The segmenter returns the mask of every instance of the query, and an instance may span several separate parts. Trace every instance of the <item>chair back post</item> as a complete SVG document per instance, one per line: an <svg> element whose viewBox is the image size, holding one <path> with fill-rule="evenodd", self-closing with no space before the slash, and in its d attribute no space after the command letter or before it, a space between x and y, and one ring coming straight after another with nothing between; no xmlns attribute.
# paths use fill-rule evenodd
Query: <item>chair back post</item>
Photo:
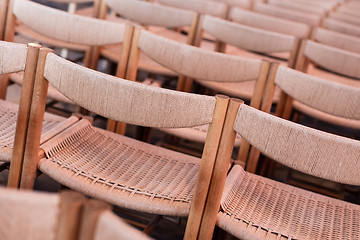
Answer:
<svg viewBox="0 0 360 240"><path fill-rule="evenodd" d="M27 132L29 122L30 110L32 100L35 77L38 57L41 46L37 44L28 44L27 60L24 75L24 80L23 85L21 89L21 94L17 120L13 152L8 181L8 186L11 187L18 188L20 183L22 164L24 155Z"/></svg>
<svg viewBox="0 0 360 240"><path fill-rule="evenodd" d="M234 123L236 118L239 106L244 103L242 100L236 99L231 99L228 108L219 146L219 149L216 158L210 184L205 206L204 211L202 215L202 219L198 237L198 239L211 239L213 234L217 217L217 214L220 208L220 202L224 188L226 178L235 141L236 134L233 128Z"/></svg>
<svg viewBox="0 0 360 240"><path fill-rule="evenodd" d="M271 67L272 65L271 63L267 61L263 61L260 71L259 78L257 79L253 94L251 99L250 106L255 107L253 108L259 109L261 105L262 100L266 83L270 80L268 80L269 76L269 71L271 71ZM239 164L244 166L246 164L249 150L250 149L250 145L245 139L241 139L241 146L238 153L237 160L235 160L235 164Z"/></svg>
<svg viewBox="0 0 360 240"><path fill-rule="evenodd" d="M30 118L29 123L29 130L27 136L25 151L24 156L23 165L20 184L20 188L28 189L32 189L34 184L35 179L37 174L37 166L38 162L43 155L43 152L39 149L43 120L44 118L46 102L48 86L48 81L44 77L44 71L46 59L47 54L54 51L47 48L41 48L40 51L37 65L35 81L33 93L33 100L31 104Z"/></svg>
<svg viewBox="0 0 360 240"><path fill-rule="evenodd" d="M299 71L303 71L302 72L306 71L307 67L309 63L309 61L304 54L307 42L306 38L305 40L304 38L301 42L297 58L295 66L294 70L295 69Z"/></svg>
<svg viewBox="0 0 360 240"><path fill-rule="evenodd" d="M77 240L79 233L79 227L81 219L81 214L83 207L87 200L85 196L79 193L74 192L70 191L64 191L60 193L60 212L57 229L56 230L56 240Z"/></svg>
<svg viewBox="0 0 360 240"><path fill-rule="evenodd" d="M296 62L299 52L301 44L301 40L303 39L297 38L296 37L295 42L293 48L294 49L290 52L290 56L288 62L288 67L293 68L297 67L296 66Z"/></svg>
<svg viewBox="0 0 360 240"><path fill-rule="evenodd" d="M261 106L259 109L264 112L269 113L270 113L271 108L273 100L275 89L275 78L277 70L280 64L273 62L270 67L269 74L267 80L262 102ZM249 172L254 173L256 172L258 162L260 155L260 151L253 147L250 148L250 143L248 143L243 137L242 139L242 143L240 148L239 153L241 153L242 161L246 161L245 170Z"/></svg>
<svg viewBox="0 0 360 240"><path fill-rule="evenodd" d="M5 30L6 22L6 18L7 14L8 4L9 0L1 0L0 3L0 40L4 40Z"/></svg>
<svg viewBox="0 0 360 240"><path fill-rule="evenodd" d="M201 222L207 196L215 162L217 161L219 145L223 129L221 126L224 124L228 107L229 99L228 97L221 95L216 95L216 103L213 118L208 131L199 169L198 175L189 215L187 223L186 228L184 239L188 240L193 239L197 239L198 234L200 227Z"/></svg>
<svg viewBox="0 0 360 240"><path fill-rule="evenodd" d="M88 200L85 204L82 211L81 218L79 226L79 235L78 240L85 240L94 239L95 235L96 227L98 220L100 216L104 211L111 210L111 206L109 204L95 200Z"/></svg>
<svg viewBox="0 0 360 240"><path fill-rule="evenodd" d="M122 49L118 63L116 74L117 77L126 79L126 76L129 62L136 61L134 60L130 60L130 52L132 49L132 43L134 32L134 26L126 25L125 32L125 37L122 45ZM126 130L126 124L124 123L113 121L115 120L108 119L107 126L107 130L110 131L115 132L119 134L124 135Z"/></svg>
<svg viewBox="0 0 360 240"><path fill-rule="evenodd" d="M13 9L14 1L15 0L8 0L8 5L6 17L6 23L5 27L4 40L9 42L13 42L15 33L15 17L12 10Z"/></svg>

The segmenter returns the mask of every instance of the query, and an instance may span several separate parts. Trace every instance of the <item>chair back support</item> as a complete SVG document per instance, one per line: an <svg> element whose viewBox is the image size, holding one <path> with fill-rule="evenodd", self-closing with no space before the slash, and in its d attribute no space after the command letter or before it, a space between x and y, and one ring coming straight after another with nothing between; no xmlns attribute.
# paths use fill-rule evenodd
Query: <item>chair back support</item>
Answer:
<svg viewBox="0 0 360 240"><path fill-rule="evenodd" d="M207 15L204 19L202 29L221 41L235 46L247 50L265 53L280 52L288 52L293 50L297 39L293 36L268 31L247 26L212 17Z"/></svg>
<svg viewBox="0 0 360 240"><path fill-rule="evenodd" d="M77 3L75 4L82 3L87 3L94 2L94 0L51 0L51 2L66 3Z"/></svg>
<svg viewBox="0 0 360 240"><path fill-rule="evenodd" d="M238 8L231 8L229 15L229 19L237 23L254 27L262 29L276 32L291 35L300 38L308 38L310 31L310 27L306 24L285 19L258 13L251 11Z"/></svg>
<svg viewBox="0 0 360 240"><path fill-rule="evenodd" d="M107 5L118 14L136 22L145 25L163 26L164 27L173 28L185 26L190 26L194 19L196 14L191 11L173 8L143 1L123 0L120 1L116 0L106 0Z"/></svg>
<svg viewBox="0 0 360 240"><path fill-rule="evenodd" d="M65 60L51 53L49 53L46 59L44 77L57 89L67 97L79 105L91 111L106 117L119 121L137 125L152 127L188 127L206 124L211 122L216 98L176 92L165 89L147 86L142 84L121 79L88 69Z"/></svg>
<svg viewBox="0 0 360 240"><path fill-rule="evenodd" d="M214 16L222 18L226 18L227 6L221 2L217 2L205 0L158 0L157 2L167 6L188 10L200 13L201 14L205 14Z"/></svg>
<svg viewBox="0 0 360 240"><path fill-rule="evenodd" d="M268 0L267 3L273 5L281 7L288 9L292 9L301 12L305 12L314 14L322 16L326 13L326 9L321 8L316 6L312 6L308 4L300 2L292 1L272 0Z"/></svg>
<svg viewBox="0 0 360 240"><path fill-rule="evenodd" d="M357 67L360 65L360 54L355 53L347 51L337 48L325 45L309 40L304 40L303 45L304 43L304 56L314 62L323 67L327 69L343 75L355 78L360 78L360 68Z"/></svg>
<svg viewBox="0 0 360 240"><path fill-rule="evenodd" d="M52 8L27 0L15 0L13 8L13 12L20 21L34 31L53 39L60 40L65 42L97 46L110 44L121 43L124 39L125 26L121 24L106 21L72 14Z"/></svg>
<svg viewBox="0 0 360 240"><path fill-rule="evenodd" d="M316 15L316 14L301 12L294 10L271 5L258 2L254 4L254 6L253 11L273 16L287 19L307 24L311 26L317 26L320 24L321 20L321 16Z"/></svg>
<svg viewBox="0 0 360 240"><path fill-rule="evenodd" d="M358 16L360 16L359 14L360 8L359 4L358 6L354 5L356 6L352 6L346 5L345 4L341 6L336 9L337 12L345 13L349 15Z"/></svg>
<svg viewBox="0 0 360 240"><path fill-rule="evenodd" d="M6 19L8 7L9 0L1 0L0 3L0 40L4 40L5 33Z"/></svg>
<svg viewBox="0 0 360 240"><path fill-rule="evenodd" d="M357 25L357 27L360 23L360 16L355 16L340 12L332 12L330 13L329 14L329 18L333 18L341 21L346 22L350 24Z"/></svg>
<svg viewBox="0 0 360 240"><path fill-rule="evenodd" d="M213 1L220 2L225 4L230 7L237 7L247 9L251 9L252 3L253 3L252 0L211 0Z"/></svg>
<svg viewBox="0 0 360 240"><path fill-rule="evenodd" d="M210 81L233 82L243 81L256 79L259 74L261 64L260 60L242 58L238 57L210 51L184 44L171 40L167 39L144 30L137 29L140 33L139 39L137 45L140 50L155 61L168 68L182 75L193 78Z"/></svg>
<svg viewBox="0 0 360 240"><path fill-rule="evenodd" d="M328 18L323 21L323 26L327 29L351 35L358 37L360 37L360 27L357 26L353 24L347 23L336 19L330 18Z"/></svg>
<svg viewBox="0 0 360 240"><path fill-rule="evenodd" d="M0 41L0 50L1 54L0 65L0 74L4 74L13 73L25 70L25 66L27 53L27 46L23 44L19 44Z"/></svg>
<svg viewBox="0 0 360 240"><path fill-rule="evenodd" d="M315 28L312 34L312 40L321 43L332 46L338 48L353 52L360 53L360 38L350 35L340 33L322 28Z"/></svg>
<svg viewBox="0 0 360 240"><path fill-rule="evenodd" d="M357 110L360 103L360 89L358 88L348 86L312 76L283 66L279 66L276 73L275 80L275 84L283 90L288 95L304 104L312 107L316 109L327 113L333 115L350 119L360 120L360 112Z"/></svg>
<svg viewBox="0 0 360 240"><path fill-rule="evenodd" d="M234 126L234 130L264 154L269 157L285 165L302 172L322 178L342 183L356 185L360 184L358 161L360 157L360 142L358 141L323 132L300 125L274 116L249 107L244 104L240 106Z"/></svg>

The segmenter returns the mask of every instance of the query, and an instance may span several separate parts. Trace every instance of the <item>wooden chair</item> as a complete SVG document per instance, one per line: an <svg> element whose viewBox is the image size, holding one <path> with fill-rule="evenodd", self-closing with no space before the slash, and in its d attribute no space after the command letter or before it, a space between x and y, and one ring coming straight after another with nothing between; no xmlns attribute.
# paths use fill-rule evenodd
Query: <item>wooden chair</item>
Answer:
<svg viewBox="0 0 360 240"><path fill-rule="evenodd" d="M278 33L264 30L219 19L210 16L206 16L203 21L202 30L212 35L217 39L224 43L228 44L229 48L224 51L231 55L261 59L274 60L274 56L278 56L279 52L283 56L283 52L288 55L284 57L289 57L288 62L276 60L291 67L295 66L295 61L299 46L299 40L293 36ZM221 92L231 96L239 97L250 100L254 89L254 81L246 81L248 82L237 83L236 87L232 84L221 84ZM218 90L219 84L197 80L197 82L213 90ZM263 53L268 56L261 55L258 53ZM279 98L275 98L275 103ZM234 46L231 49L230 46Z"/></svg>
<svg viewBox="0 0 360 240"><path fill-rule="evenodd" d="M243 9L237 8L231 8L228 19L237 23L265 30L281 33L294 36L298 38L308 38L310 34L310 27L306 24L285 19L263 14Z"/></svg>
<svg viewBox="0 0 360 240"><path fill-rule="evenodd" d="M122 43L122 47L121 52L118 53L117 60L120 63L116 73L117 77L124 77L126 68L133 28L124 24L114 23L102 20L71 14L35 3L30 1L16 0L13 7L13 12L16 17L31 29L41 34L56 40L72 44L74 43L93 47L107 45ZM65 97L50 85L48 93L48 97L53 100L73 104L72 101ZM97 51L93 48L92 60L96 58ZM18 75L15 79L17 83L21 83L21 75ZM109 129L111 124L114 125L114 121L109 121ZM27 14L30 10L33 15ZM87 32L83 30L87 28ZM37 16L35 18L31 16Z"/></svg>
<svg viewBox="0 0 360 240"><path fill-rule="evenodd" d="M53 240L57 239L76 240L92 240L103 239L107 240L114 239L150 239L150 238L129 226L118 217L110 211L110 206L101 202L93 200L88 200L81 194L69 191L64 191L59 194L39 193L6 189L0 188L0 205L1 213L0 218L2 223L0 227L0 235L1 239L23 239L38 240L42 239Z"/></svg>
<svg viewBox="0 0 360 240"><path fill-rule="evenodd" d="M350 35L357 36L355 37L360 37L360 27L359 27L356 25L348 23L335 19L329 18L325 18L322 24L322 25L324 28L335 31Z"/></svg>
<svg viewBox="0 0 360 240"><path fill-rule="evenodd" d="M106 7L133 23L147 26L150 31L158 33L171 39L175 39L178 41L193 45L196 37L196 29L198 25L199 18L199 14L191 11L179 9L142 1L124 0L120 1L116 0L106 0ZM139 69L149 73L173 77L178 75L157 64L150 59L142 55L141 54ZM117 62L119 52L121 45L117 45L101 48L101 54L102 56L114 62ZM175 29L180 27L189 27L189 31L187 36L181 34L175 31L170 30L164 31L165 28ZM119 21L118 16L115 20L107 15L107 20ZM106 18L106 16L102 16L102 18ZM120 21L124 21L122 17Z"/></svg>
<svg viewBox="0 0 360 240"><path fill-rule="evenodd" d="M213 234L208 230L213 228L216 221L218 226L240 239L350 239L355 239L359 237L359 206L307 191L246 172L240 166L235 165L226 178L228 160L223 162L216 162L202 221L199 236L206 240ZM237 112L238 102L230 102L227 116L220 145L228 159L233 145L235 132L239 134L265 155L287 166L314 176L342 183L360 186L358 164L360 141L334 135L299 125L241 104ZM360 99L360 93L359 89L329 82L279 65L275 77L275 83L281 86L287 93L331 114L354 119L360 119L357 109ZM325 90L326 94L317 94Z"/></svg>
<svg viewBox="0 0 360 240"><path fill-rule="evenodd" d="M357 66L360 64L360 54L348 51L322 44L309 40L303 40L301 50L300 48L296 69L307 73L311 75L316 76L335 82L355 87L360 87L358 79L360 78L360 73ZM323 113L311 108L309 108L298 102L294 102L293 106L296 110L311 116L317 119L337 125L354 129L360 129L360 122L357 120L351 120L338 117ZM284 116L289 116L290 112L289 110ZM322 68L316 67L321 66Z"/></svg>
<svg viewBox="0 0 360 240"><path fill-rule="evenodd" d="M218 145L229 98L222 96L214 97L191 94L154 87L114 77L79 66L55 55L44 48L40 53L34 90L38 93L35 97L31 109L30 122L25 152L21 184L21 188L32 188L38 169L68 187L122 207L150 213L179 216L188 216L192 234L196 233L199 225L199 217L206 199L208 184L211 176L213 164L217 156ZM207 139L201 159L168 150L90 126L90 122L85 119L67 129L39 147L39 132L43 116L48 82L76 103L93 112L115 120L135 125L151 127L190 127L198 125L210 124Z"/></svg>
<svg viewBox="0 0 360 240"><path fill-rule="evenodd" d="M321 16L311 13L300 12L295 10L285 8L263 3L255 3L253 9L253 11L264 14L269 15L276 17L284 18L290 20L307 24L310 26L318 26L321 22Z"/></svg>
<svg viewBox="0 0 360 240"><path fill-rule="evenodd" d="M19 105L3 100L0 101L0 117L1 121L0 128L0 160L8 163L11 161L9 180L9 184L15 187L19 183L27 131L27 127L29 120L29 115L32 98L33 87L38 53L40 46L36 44L23 45L5 42L0 42L0 50L1 54L0 65L0 74L8 74L13 72L24 71L24 84L21 93L20 103ZM67 120L61 117L49 114L46 114L43 124L43 133L40 140L42 143L46 141L57 133L56 131L60 131L67 127L79 119L74 116Z"/></svg>

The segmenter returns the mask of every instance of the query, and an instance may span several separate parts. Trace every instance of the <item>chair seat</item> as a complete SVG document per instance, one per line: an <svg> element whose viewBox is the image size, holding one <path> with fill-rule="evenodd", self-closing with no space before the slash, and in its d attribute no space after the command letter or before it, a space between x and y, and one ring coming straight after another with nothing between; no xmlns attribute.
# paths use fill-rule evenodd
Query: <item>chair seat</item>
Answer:
<svg viewBox="0 0 360 240"><path fill-rule="evenodd" d="M53 100L64 103L73 104L74 104L73 102L62 94L52 86L49 84L48 92L47 97ZM10 78L12 81L20 85L22 85L23 77L23 72L19 72L17 73L13 73Z"/></svg>
<svg viewBox="0 0 360 240"><path fill-rule="evenodd" d="M241 239L313 239L360 239L360 206L317 194L246 172L239 166L234 166L227 178L224 193L221 202L221 209L218 215L218 225L235 236Z"/></svg>
<svg viewBox="0 0 360 240"><path fill-rule="evenodd" d="M119 206L135 210L158 214L181 216L187 216L188 214L200 163L200 159L135 140L130 138L93 127L87 120L82 120L41 146L47 156L39 161L39 169L62 184L85 194Z"/></svg>
<svg viewBox="0 0 360 240"><path fill-rule="evenodd" d="M13 146L16 127L17 115L19 105L2 100L0 100L0 160L10 162L12 157ZM43 123L43 130L41 140L41 142L44 142L53 136L60 131L76 121L77 121L77 117L72 117L68 120L65 118L57 116L52 114L46 113Z"/></svg>
<svg viewBox="0 0 360 240"><path fill-rule="evenodd" d="M182 138L188 140L203 143L205 143L206 138L209 126L208 124L204 125L203 125L190 128L161 128L160 130L168 134ZM235 145L236 147L240 146L241 138L237 133L235 141Z"/></svg>

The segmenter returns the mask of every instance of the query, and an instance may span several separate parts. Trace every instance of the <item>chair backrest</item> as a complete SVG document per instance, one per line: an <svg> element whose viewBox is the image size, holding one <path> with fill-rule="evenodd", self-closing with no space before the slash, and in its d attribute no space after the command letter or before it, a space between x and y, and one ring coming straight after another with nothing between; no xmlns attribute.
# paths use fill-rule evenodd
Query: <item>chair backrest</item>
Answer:
<svg viewBox="0 0 360 240"><path fill-rule="evenodd" d="M322 25L324 28L339 32L351 35L358 37L360 37L360 27L356 25L344 22L343 21L331 18L327 18L323 21Z"/></svg>
<svg viewBox="0 0 360 240"><path fill-rule="evenodd" d="M296 69L302 71L306 71L307 66L310 61L315 63L320 66L335 73L350 77L360 79L360 70L358 67L360 63L360 54L344 50L312 41L310 40L303 40L301 46L298 57Z"/></svg>
<svg viewBox="0 0 360 240"><path fill-rule="evenodd" d="M285 19L267 15L243 9L237 8L231 8L228 19L240 24L246 25L262 29L276 32L294 36L300 38L307 38L310 33L310 27L306 24Z"/></svg>
<svg viewBox="0 0 360 240"><path fill-rule="evenodd" d="M217 39L227 44L229 44L245 50L268 54L276 52L291 52L291 56L289 60L289 66L293 66L295 62L295 58L297 53L298 47L298 40L293 36L283 34L256 28L239 24L216 18L210 16L206 16L203 21L202 29L206 32L212 35Z"/></svg>
<svg viewBox="0 0 360 240"><path fill-rule="evenodd" d="M360 5L354 5L354 6L347 4L343 4L343 5L337 8L336 11L339 12L348 14L354 16L360 16L359 12L360 10Z"/></svg>
<svg viewBox="0 0 360 240"><path fill-rule="evenodd" d="M341 33L323 28L315 28L312 33L311 38L313 40L317 42L332 46L338 48L353 52L360 53L360 38L350 35Z"/></svg>
<svg viewBox="0 0 360 240"><path fill-rule="evenodd" d="M301 12L294 10L288 9L281 7L268 4L260 3L255 3L253 9L256 13L257 12L277 17L288 19L294 21L301 22L307 24L311 26L317 26L320 24L321 20L321 16L316 15L316 14Z"/></svg>
<svg viewBox="0 0 360 240"><path fill-rule="evenodd" d="M191 225L195 232L200 224L198 217L203 208L205 201L214 163L217 157L218 142L220 138L229 98L224 96L213 97L179 92L166 89L148 86L143 84L107 75L75 64L57 56L48 49L42 49L40 52L34 89L38 93L34 98L31 110L30 121L28 133L32 138L26 142L24 161L24 168L28 173L22 172L22 181L24 187L33 187L38 161L39 142L44 112L47 87L48 83L52 84L59 91L77 104L95 113L121 122L150 127L190 127L199 125L210 124L199 170L199 179L196 185L190 213Z"/></svg>
<svg viewBox="0 0 360 240"><path fill-rule="evenodd" d="M315 6L310 5L305 3L293 1L281 0L268 0L267 3L272 5L294 10L301 12L305 12L315 14L320 16L324 16L326 14L327 10L323 8Z"/></svg>
<svg viewBox="0 0 360 240"><path fill-rule="evenodd" d="M245 9L251 9L253 2L252 0L210 0L213 1L220 2L225 4L229 7L237 7Z"/></svg>
<svg viewBox="0 0 360 240"><path fill-rule="evenodd" d="M227 6L224 4L220 2L211 1L203 0L157 0L157 2L167 6L188 10L200 13L201 14L205 14L222 18L226 17L227 10Z"/></svg>
<svg viewBox="0 0 360 240"><path fill-rule="evenodd" d="M356 16L350 15L346 13L340 12L331 12L328 17L331 18L335 19L352 24L357 25L359 25L360 23L360 16Z"/></svg>
<svg viewBox="0 0 360 240"><path fill-rule="evenodd" d="M142 1L124 0L120 1L114 0L106 0L107 6L118 14L136 23L147 26L158 26L167 28L190 27L188 34L188 38L187 43L193 45L195 40L197 27L199 19L199 14L192 11L165 6L148 2Z"/></svg>
<svg viewBox="0 0 360 240"><path fill-rule="evenodd" d="M256 59L248 59L215 52L187 45L155 35L148 31L137 28L134 35L130 59L128 61L136 63L128 65L133 67L127 71L127 79L135 79L137 70L137 58L140 51L158 63L187 78L216 82L239 82L257 79L262 79L260 82L265 80L269 63L266 63ZM179 85L183 84L180 79Z"/></svg>
<svg viewBox="0 0 360 240"><path fill-rule="evenodd" d="M356 185L360 185L359 171L357 164L360 154L359 150L360 142L355 140L327 133L297 124L257 110L245 105L241 105L233 129L249 142L253 146L269 157L287 166L302 172L322 178L342 183Z"/></svg>

